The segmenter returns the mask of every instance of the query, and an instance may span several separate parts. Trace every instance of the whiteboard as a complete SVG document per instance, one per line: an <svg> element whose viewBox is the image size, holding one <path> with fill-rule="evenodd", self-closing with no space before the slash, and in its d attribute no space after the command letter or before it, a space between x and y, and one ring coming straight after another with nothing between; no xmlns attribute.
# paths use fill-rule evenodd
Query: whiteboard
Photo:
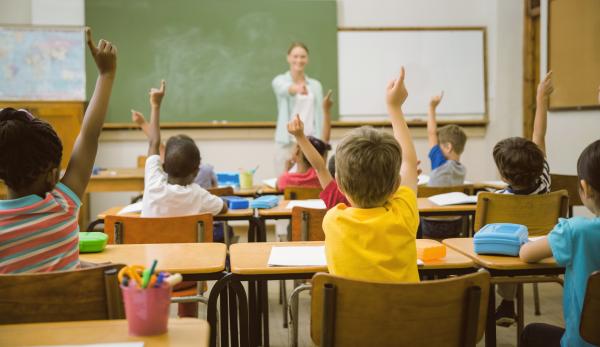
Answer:
<svg viewBox="0 0 600 347"><path fill-rule="evenodd" d="M444 90L444 98L437 110L437 114L450 116L457 119L482 119L486 118L485 65L485 32L483 28L465 30L382 30L338 31L339 108L342 119L350 119L364 117L381 117L387 115L385 100L385 87L389 81L397 76L402 65L407 69L405 81L409 95L403 109L407 116L426 116L430 97Z"/></svg>

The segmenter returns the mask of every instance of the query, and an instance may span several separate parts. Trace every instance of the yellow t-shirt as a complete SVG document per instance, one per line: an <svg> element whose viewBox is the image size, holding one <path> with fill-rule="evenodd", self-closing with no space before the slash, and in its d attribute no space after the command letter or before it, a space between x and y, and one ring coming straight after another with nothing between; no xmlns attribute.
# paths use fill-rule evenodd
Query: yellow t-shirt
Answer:
<svg viewBox="0 0 600 347"><path fill-rule="evenodd" d="M381 207L365 209L349 207L342 203L329 210L323 221L323 228L325 235L325 248L328 267L330 273L341 276L359 280L379 282L419 282L419 277L417 268L416 241L416 236L419 220L416 195L411 189L401 186L385 204Z"/></svg>

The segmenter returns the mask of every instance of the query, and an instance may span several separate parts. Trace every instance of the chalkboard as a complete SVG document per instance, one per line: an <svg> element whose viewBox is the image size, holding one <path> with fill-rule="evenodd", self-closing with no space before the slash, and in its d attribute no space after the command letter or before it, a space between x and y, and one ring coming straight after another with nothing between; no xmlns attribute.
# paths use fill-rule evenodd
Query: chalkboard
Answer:
<svg viewBox="0 0 600 347"><path fill-rule="evenodd" d="M387 111L383 96L385 87L389 80L397 76L402 64L406 70L406 84L410 95L403 108L408 116L422 117L426 115L431 96L444 91L444 99L436 110L440 116L447 116L454 120L485 120L487 116L486 93L485 28L427 28L419 29L387 28L358 29L344 28L338 33L340 86L340 115L346 120L386 117ZM363 67L370 66L369 70Z"/></svg>
<svg viewBox="0 0 600 347"><path fill-rule="evenodd" d="M92 27L95 39L106 38L118 46L118 69L106 123L130 123L130 108L148 112L148 90L163 78L167 80L167 95L163 102L162 122L207 122L216 121L241 122L276 121L276 101L271 88L271 79L289 69L286 60L287 49L292 41L306 42L310 52L306 74L321 81L324 89L337 89L337 25L336 2L323 0L177 0L173 1L153 0L87 0L85 4L86 25ZM91 57L87 54L86 68L88 100L92 93L97 73Z"/></svg>

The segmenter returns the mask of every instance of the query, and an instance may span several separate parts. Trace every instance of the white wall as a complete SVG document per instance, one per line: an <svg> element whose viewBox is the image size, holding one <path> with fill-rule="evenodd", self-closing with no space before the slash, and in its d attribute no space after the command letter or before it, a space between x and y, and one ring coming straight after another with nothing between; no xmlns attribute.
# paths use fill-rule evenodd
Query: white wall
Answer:
<svg viewBox="0 0 600 347"><path fill-rule="evenodd" d="M469 138L462 161L468 169L467 178L471 180L496 179L497 175L491 155L492 146L502 138L522 134L522 64L523 6L520 0L344 0L338 2L338 26L343 27L382 27L483 26L487 28L488 83L489 126L487 130ZM248 168L260 164L256 179L272 177L275 173L273 162L274 147L272 130L232 131L190 131L191 136L197 140L204 160L212 164L219 170L236 170L241 167ZM83 0L56 1L42 0L19 1L15 0L0 0L1 13L17 7L25 21L35 19L33 23L72 24L83 25ZM139 132L130 131L126 132L107 132L103 135L96 164L103 167L135 166L135 156L146 153L146 144ZM120 194L95 194L92 198L92 214L112 205L127 203L130 193ZM423 170L428 172L427 145L423 130L418 129L413 131L418 154L423 160ZM338 141L344 130L335 130L333 134L334 143ZM15 6L16 2L29 4L31 14L27 13L27 5ZM4 21L7 15L0 15L0 22Z"/></svg>

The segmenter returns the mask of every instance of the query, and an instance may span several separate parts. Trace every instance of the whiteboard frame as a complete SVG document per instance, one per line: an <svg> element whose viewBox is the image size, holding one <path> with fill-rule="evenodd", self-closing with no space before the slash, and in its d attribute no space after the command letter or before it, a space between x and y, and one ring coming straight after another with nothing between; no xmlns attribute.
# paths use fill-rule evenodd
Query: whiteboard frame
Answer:
<svg viewBox="0 0 600 347"><path fill-rule="evenodd" d="M473 122L483 124L488 124L489 120L488 89L488 68L487 45L487 28L482 26L462 26L460 27L339 27L337 32L371 32L394 31L478 31L482 33L483 43L483 60L484 98L484 110L483 119L479 120L463 119L457 119L453 122L453 117L447 117L440 114L437 118L443 122L444 120L448 123L457 124L464 122L469 123ZM377 122L377 117L373 117L376 124ZM411 117L406 120L410 123ZM342 120L340 123L346 122Z"/></svg>

